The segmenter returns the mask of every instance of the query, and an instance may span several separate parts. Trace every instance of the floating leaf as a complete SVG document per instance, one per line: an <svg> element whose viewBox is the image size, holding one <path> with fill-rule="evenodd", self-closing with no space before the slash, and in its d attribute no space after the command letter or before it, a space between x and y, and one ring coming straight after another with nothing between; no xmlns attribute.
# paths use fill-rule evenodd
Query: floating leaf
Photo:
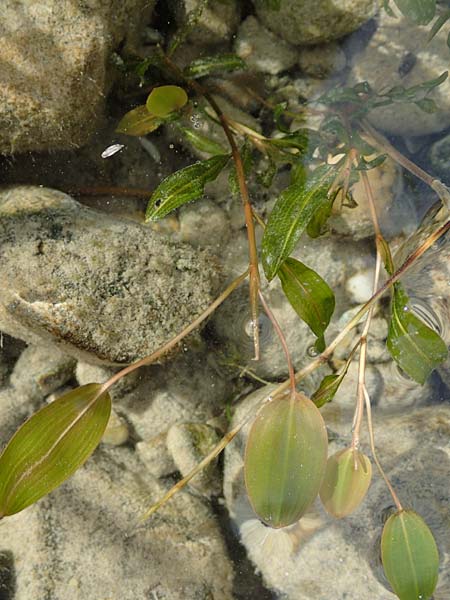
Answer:
<svg viewBox="0 0 450 600"><path fill-rule="evenodd" d="M180 109L187 103L188 97L184 89L178 86L170 85L155 87L149 95L146 102L146 106L149 113L157 117L165 117L171 113Z"/></svg>
<svg viewBox="0 0 450 600"><path fill-rule="evenodd" d="M394 0L395 4L402 13L405 16L418 25L426 25L434 18L436 10L436 0Z"/></svg>
<svg viewBox="0 0 450 600"><path fill-rule="evenodd" d="M50 492L72 475L89 457L100 442L110 416L111 400L108 393L100 394L101 384L88 384L69 392L40 410L24 423L13 436L0 457L0 516L14 515Z"/></svg>
<svg viewBox="0 0 450 600"><path fill-rule="evenodd" d="M295 182L285 189L278 198L270 216L262 239L262 262L266 276L269 281L276 275L281 265L295 247L301 235L306 228L315 213L328 202L328 191L335 177L335 167L328 165L324 165L317 168L314 172L306 181Z"/></svg>
<svg viewBox="0 0 450 600"><path fill-rule="evenodd" d="M432 596L438 580L439 560L438 550L432 533L422 518L412 510L402 510L390 516L384 526L381 541L381 554L383 566L386 576L394 591L400 600L429 600Z"/></svg>
<svg viewBox="0 0 450 600"><path fill-rule="evenodd" d="M328 513L337 518L345 517L355 511L364 499L370 485L372 474L372 467L369 458L359 451L352 448L347 448L336 453L328 459L324 477L320 491L320 497L323 504Z"/></svg>
<svg viewBox="0 0 450 600"><path fill-rule="evenodd" d="M220 155L227 154L227 151L217 142L189 128L181 126L178 126L178 128L187 141L194 147L201 152L213 155Z"/></svg>
<svg viewBox="0 0 450 600"><path fill-rule="evenodd" d="M225 166L229 159L229 155L218 155L204 161L200 161L176 172L172 174L163 180L151 196L146 212L146 220L156 220L165 216L172 211L188 202L202 197L204 189L206 183L215 179Z"/></svg>
<svg viewBox="0 0 450 600"><path fill-rule="evenodd" d="M230 71L246 69L247 66L244 60L238 56L233 54L219 54L217 55L204 57L194 60L184 71L185 76L192 79L195 79L213 74L219 72L230 72Z"/></svg>
<svg viewBox="0 0 450 600"><path fill-rule="evenodd" d="M253 424L247 442L244 466L246 486L250 501L257 515L268 525L275 528L287 526L299 520L317 496L325 469L328 442L325 424L320 413L314 404L301 393L274 400L261 408Z"/></svg>
<svg viewBox="0 0 450 600"><path fill-rule="evenodd" d="M119 123L116 129L116 132L134 136L143 136L157 129L163 122L163 120L149 113L146 106L142 105L126 113Z"/></svg>
<svg viewBox="0 0 450 600"><path fill-rule="evenodd" d="M393 358L403 371L420 384L424 384L431 373L437 366L447 358L448 353L447 346L438 334L424 323L413 311L408 304L408 298L400 283L395 283L391 309L392 314L387 339L387 347Z"/></svg>
<svg viewBox="0 0 450 600"><path fill-rule="evenodd" d="M329 323L335 307L335 300L334 293L324 280L314 271L296 259L288 258L281 266L278 273L284 293L292 306L302 320L306 322L313 332L318 338L322 337Z"/></svg>

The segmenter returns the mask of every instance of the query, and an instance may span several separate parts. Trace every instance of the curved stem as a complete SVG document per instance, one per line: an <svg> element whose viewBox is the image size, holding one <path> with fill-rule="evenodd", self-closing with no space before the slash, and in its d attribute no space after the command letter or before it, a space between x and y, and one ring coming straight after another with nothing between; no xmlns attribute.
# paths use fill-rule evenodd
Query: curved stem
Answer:
<svg viewBox="0 0 450 600"><path fill-rule="evenodd" d="M141 359L119 371L103 384L99 392L99 395L105 392L116 382L126 375L143 366L150 365L173 348L185 337L200 325L209 315L213 313L216 309L248 276L248 270L234 280L218 298L200 315L184 329L167 343L148 356Z"/></svg>
<svg viewBox="0 0 450 600"><path fill-rule="evenodd" d="M163 54L162 59L175 75L183 80L197 93L205 98L216 114L221 124L230 146L236 170L238 183L243 204L247 231L249 254L249 273L250 303L253 326L253 335L255 355L255 360L259 360L260 354L259 331L257 326L258 320L258 293L260 286L260 280L257 249L255 232L252 209L246 181L243 162L232 131L231 130L228 119L215 100L197 81L186 78L183 73L178 67L167 55Z"/></svg>
<svg viewBox="0 0 450 600"><path fill-rule="evenodd" d="M289 377L292 395L295 396L296 392L296 386L295 375L286 339L273 313L267 303L263 295L259 289L259 297L264 309L272 323L273 326L278 336L285 354L288 367Z"/></svg>
<svg viewBox="0 0 450 600"><path fill-rule="evenodd" d="M369 433L370 442L371 450L374 461L390 492L394 502L396 506L399 511L404 510L397 495L393 487L384 471L378 458L375 446L374 439L374 434L372 422L371 408L371 404L369 395L367 391L366 387L364 387L363 392L365 400Z"/></svg>

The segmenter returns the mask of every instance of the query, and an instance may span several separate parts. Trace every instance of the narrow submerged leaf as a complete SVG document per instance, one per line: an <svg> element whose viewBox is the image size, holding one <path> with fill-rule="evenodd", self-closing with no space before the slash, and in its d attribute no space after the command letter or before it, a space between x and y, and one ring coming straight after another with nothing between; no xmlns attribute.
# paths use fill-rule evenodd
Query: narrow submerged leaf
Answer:
<svg viewBox="0 0 450 600"><path fill-rule="evenodd" d="M185 76L189 78L194 79L210 75L216 73L246 69L247 66L244 60L238 56L233 54L219 54L217 55L204 57L194 60L184 71Z"/></svg>
<svg viewBox="0 0 450 600"><path fill-rule="evenodd" d="M227 154L227 150L217 142L189 128L181 126L178 126L178 128L186 140L195 148L201 152L213 155L222 155Z"/></svg>
<svg viewBox="0 0 450 600"><path fill-rule="evenodd" d="M36 413L21 426L11 439L0 457L0 516L14 515L50 492L72 475L90 456L100 442L110 416L111 400L108 393L100 394L101 384L88 384L67 393Z"/></svg>
<svg viewBox="0 0 450 600"><path fill-rule="evenodd" d="M369 458L359 451L352 448L347 448L336 453L328 459L324 477L320 492L320 497L323 504L328 513L337 518L341 518L347 516L355 511L364 499L370 485L372 474L372 467Z"/></svg>
<svg viewBox="0 0 450 600"><path fill-rule="evenodd" d="M335 300L334 293L324 280L314 271L296 259L289 258L282 264L278 273L284 293L292 306L302 320L306 322L309 327L318 338L322 337L329 323L335 307Z"/></svg>
<svg viewBox="0 0 450 600"><path fill-rule="evenodd" d="M340 373L328 375L323 378L318 389L314 393L311 398L315 405L319 408L327 403L332 401L349 368L350 362L348 361Z"/></svg>
<svg viewBox="0 0 450 600"><path fill-rule="evenodd" d="M328 443L325 424L320 413L314 404L303 393L272 400L258 412L251 429L246 446L244 468L247 492L253 508L260 519L270 526L276 528L287 526L298 521L315 499L319 491L325 469Z"/></svg>
<svg viewBox="0 0 450 600"><path fill-rule="evenodd" d="M229 159L229 155L218 155L204 161L200 161L194 164L180 170L170 175L163 180L151 196L146 212L146 221L162 218L175 209L191 201L202 197L206 183L215 179L226 165Z"/></svg>
<svg viewBox="0 0 450 600"><path fill-rule="evenodd" d="M187 103L188 97L184 89L178 86L172 85L167 85L154 88L149 95L146 102L146 106L149 113L157 117L165 117L171 113L180 109Z"/></svg>
<svg viewBox="0 0 450 600"><path fill-rule="evenodd" d="M446 10L446 11L437 17L430 31L428 42L432 40L450 18L450 10Z"/></svg>
<svg viewBox="0 0 450 600"><path fill-rule="evenodd" d="M163 120L149 113L145 105L142 105L126 113L119 123L116 129L116 133L121 133L133 136L143 136L157 129L163 122Z"/></svg>
<svg viewBox="0 0 450 600"><path fill-rule="evenodd" d="M403 371L418 383L424 384L431 373L437 366L447 358L448 352L447 346L438 334L424 323L413 311L408 303L408 297L400 283L395 283L394 288L391 309L392 314L387 339L387 347L393 358Z"/></svg>
<svg viewBox="0 0 450 600"><path fill-rule="evenodd" d="M328 201L328 192L331 185L334 180L336 171L333 165L325 165L317 168L307 180L293 183L281 193L270 215L262 240L262 262L266 276L269 281L276 275L282 264L292 251L317 210L323 207Z"/></svg>
<svg viewBox="0 0 450 600"><path fill-rule="evenodd" d="M403 510L391 515L384 526L381 541L381 554L383 566L386 576L394 591L400 600L429 600L432 596L438 580L439 560L438 550L432 533L422 518L412 510Z"/></svg>
<svg viewBox="0 0 450 600"><path fill-rule="evenodd" d="M419 25L426 25L434 18L436 10L436 0L394 0L396 5L403 15Z"/></svg>

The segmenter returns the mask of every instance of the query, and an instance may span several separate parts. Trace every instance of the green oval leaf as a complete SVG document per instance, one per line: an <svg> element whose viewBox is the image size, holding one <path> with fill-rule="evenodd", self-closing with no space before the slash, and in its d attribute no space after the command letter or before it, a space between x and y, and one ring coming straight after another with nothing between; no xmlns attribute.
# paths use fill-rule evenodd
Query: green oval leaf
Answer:
<svg viewBox="0 0 450 600"><path fill-rule="evenodd" d="M262 407L253 423L246 446L244 467L246 488L251 503L257 515L268 525L275 528L287 526L299 520L317 496L325 469L328 443L325 424L319 411L311 401L302 394L272 400L274 401Z"/></svg>
<svg viewBox="0 0 450 600"><path fill-rule="evenodd" d="M161 125L163 121L154 115L150 114L145 105L142 105L126 113L119 123L116 129L116 133L121 133L133 136L143 136L157 129Z"/></svg>
<svg viewBox="0 0 450 600"><path fill-rule="evenodd" d="M434 18L436 10L436 0L394 0L395 4L402 13L402 14L415 23L419 25L426 25Z"/></svg>
<svg viewBox="0 0 450 600"><path fill-rule="evenodd" d="M146 210L146 221L151 220L156 220L165 216L175 209L191 201L202 197L204 189L206 183L215 179L226 165L229 159L229 155L218 155L204 161L200 161L176 172L164 179L151 196L149 203Z"/></svg>
<svg viewBox="0 0 450 600"><path fill-rule="evenodd" d="M0 456L0 516L7 516L19 512L56 488L79 468L88 458L100 442L110 416L111 400L108 393L100 394L101 384L88 384L69 392L37 412L18 429Z"/></svg>
<svg viewBox="0 0 450 600"><path fill-rule="evenodd" d="M147 98L146 105L147 111L156 117L165 117L171 113L180 109L187 103L188 97L184 89L178 86L170 85L160 86L153 89Z"/></svg>
<svg viewBox="0 0 450 600"><path fill-rule="evenodd" d="M384 571L388 580L397 596L402 600L427 600L431 598L437 583L439 566L439 555L433 535L424 521L418 514L411 510L403 510L394 514L389 518L384 526L381 542L381 554Z"/></svg>
<svg viewBox="0 0 450 600"><path fill-rule="evenodd" d="M372 467L369 458L359 451L352 448L347 448L336 453L328 459L324 477L320 492L320 497L323 504L328 513L337 518L345 517L355 511L364 499L370 485L372 474Z"/></svg>
<svg viewBox="0 0 450 600"><path fill-rule="evenodd" d="M295 259L289 257L281 266L278 274L285 294L290 303L301 319L306 322L313 332L318 338L322 337L329 323L335 307L335 300L334 293L324 280L314 271Z"/></svg>
<svg viewBox="0 0 450 600"><path fill-rule="evenodd" d="M295 247L301 235L317 210L318 210L328 202L328 190L335 177L336 170L335 166L325 165L317 168L311 176L305 181L296 181L283 191L277 200L268 221L262 240L262 262L266 276L269 281L276 275L282 264Z"/></svg>
<svg viewBox="0 0 450 600"><path fill-rule="evenodd" d="M218 54L218 55L202 57L191 62L191 63L184 71L185 76L189 78L194 79L210 75L214 73L246 69L247 67L245 61L238 56L233 54Z"/></svg>
<svg viewBox="0 0 450 600"><path fill-rule="evenodd" d="M413 312L408 303L408 297L400 283L395 283L394 288L391 309L392 313L387 338L387 347L394 360L409 376L420 384L424 384L433 370L447 358L448 352L446 344L436 332L429 327Z"/></svg>

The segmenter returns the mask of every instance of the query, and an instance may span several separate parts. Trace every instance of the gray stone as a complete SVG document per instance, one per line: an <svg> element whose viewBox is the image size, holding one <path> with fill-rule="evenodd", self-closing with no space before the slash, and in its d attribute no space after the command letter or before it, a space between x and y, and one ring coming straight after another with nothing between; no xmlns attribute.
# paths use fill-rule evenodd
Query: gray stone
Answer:
<svg viewBox="0 0 450 600"><path fill-rule="evenodd" d="M63 193L47 189L28 187L6 188L0 195L0 276L4 285L0 293L0 326L12 335L29 341L42 340L56 342L63 351L91 362L110 364L126 364L151 353L178 333L209 305L217 286L217 269L204 254L195 251L186 245L171 243L165 238L140 225L108 216L83 207Z"/></svg>
<svg viewBox="0 0 450 600"><path fill-rule="evenodd" d="M266 0L253 0L257 14L263 24L292 44L306 45L323 43L339 38L357 29L366 21L374 15L378 5L377 0L280 0L280 9L272 9Z"/></svg>
<svg viewBox="0 0 450 600"><path fill-rule="evenodd" d="M150 16L155 0L114 0L110 2L92 0L88 3L77 3L70 0L44 0L38 3L31 3L27 0L5 0L2 4L2 19L0 27L0 59L2 78L0 93L0 153L13 153L35 150L73 148L86 143L102 116L105 97L113 81L110 60L112 50L124 42L135 45L138 31Z"/></svg>
<svg viewBox="0 0 450 600"><path fill-rule="evenodd" d="M215 254L221 254L224 245L229 239L231 232L229 220L226 212L211 200L205 199L181 208L179 216L179 237L181 241L187 242L194 247L208 248Z"/></svg>
<svg viewBox="0 0 450 600"><path fill-rule="evenodd" d="M198 463L210 453L220 440L218 435L214 428L207 424L203 423L180 423L172 426L169 430L167 436L167 446L177 468L183 477L187 475ZM207 496L218 495L221 493L222 485L217 467L217 460L215 460L193 478L189 484L192 488Z"/></svg>
<svg viewBox="0 0 450 600"><path fill-rule="evenodd" d="M49 345L45 346L35 346L31 345L20 356L15 366L11 375L10 382L18 393L31 402L39 402L66 383L73 377L76 363L75 359L63 353L60 348Z"/></svg>
<svg viewBox="0 0 450 600"><path fill-rule="evenodd" d="M300 50L298 57L298 63L300 67L305 74L315 78L324 79L340 72L346 67L346 55L337 43L330 43L328 44L311 47L305 47Z"/></svg>
<svg viewBox="0 0 450 600"><path fill-rule="evenodd" d="M241 24L238 31L235 42L234 47L236 54L246 61L248 67L257 71L274 75L290 68L294 66L297 60L297 49L284 41L262 26L254 16L248 16Z"/></svg>
<svg viewBox="0 0 450 600"><path fill-rule="evenodd" d="M177 468L167 448L166 439L166 432L147 440L139 441L136 445L136 451L140 459L143 463L147 471L157 478L167 477L176 472Z"/></svg>
<svg viewBox="0 0 450 600"><path fill-rule="evenodd" d="M178 494L145 524L139 524L139 519L148 507L165 493L167 487L151 476L133 451L125 447L115 448L102 446L86 464L73 477L43 500L19 514L3 519L2 551L13 553L15 568L15 600L28 600L32 598L63 598L67 600L114 598L133 600L137 598L163 598L175 600L214 598L228 600L232 597L233 572L217 522L208 504L185 491Z"/></svg>
<svg viewBox="0 0 450 600"><path fill-rule="evenodd" d="M356 600L386 600L395 597L387 589L379 559L379 542L383 524L383 517L393 502L383 481L376 471L366 499L353 515L341 520L335 520L325 513L318 500L298 523L286 528L273 530L261 524L249 505L243 481L243 453L250 424L225 451L224 489L227 507L238 529L247 553L269 588L287 600L327 600L331 598L347 598ZM446 565L450 555L450 545L447 525L450 514L448 503L448 479L450 475L450 462L447 442L450 429L450 408L446 406L404 412L400 414L383 416L374 411L374 425L379 457L402 502L422 515L435 535L440 553L441 565ZM450 581L449 571L442 569L436 597L443 600ZM349 445L350 439L349 435L330 443L329 454ZM237 408L235 422L240 421L250 408L247 400ZM362 450L369 455L367 436L364 432Z"/></svg>
<svg viewBox="0 0 450 600"><path fill-rule="evenodd" d="M199 45L225 43L232 35L238 26L240 14L239 3L235 0L228 0L225 2L214 2L203 8L199 17L196 23L190 32L188 38L191 42ZM199 8L201 4L201 0L169 0L169 4L174 14L178 27L185 27L189 14L193 15Z"/></svg>
<svg viewBox="0 0 450 600"><path fill-rule="evenodd" d="M397 13L396 19L389 16L386 11L380 11L377 30L364 50L353 57L353 69L351 77L351 83L366 81L377 91L387 91L392 87L400 85L407 88L438 77L448 69L448 48L446 41L450 26L448 22L432 40L428 41L429 27L415 25ZM368 117L372 124L389 133L406 136L417 136L442 131L450 122L450 84L448 80L433 90L430 95L436 102L439 109L436 113L425 113L413 104L397 103L372 110Z"/></svg>

